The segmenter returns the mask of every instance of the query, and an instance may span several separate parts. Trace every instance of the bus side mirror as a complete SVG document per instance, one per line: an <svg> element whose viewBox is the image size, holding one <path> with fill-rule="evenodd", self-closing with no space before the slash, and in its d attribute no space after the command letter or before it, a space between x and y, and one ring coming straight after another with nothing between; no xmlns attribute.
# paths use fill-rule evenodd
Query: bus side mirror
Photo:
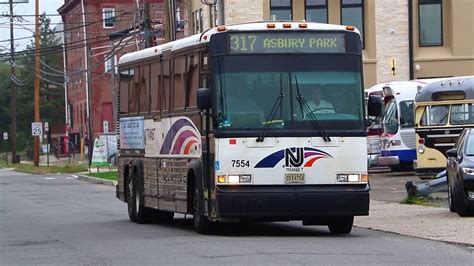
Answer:
<svg viewBox="0 0 474 266"><path fill-rule="evenodd" d="M211 108L211 93L209 88L199 88L197 91L197 105L200 110L207 110Z"/></svg>
<svg viewBox="0 0 474 266"><path fill-rule="evenodd" d="M382 113L382 99L380 96L372 95L370 95L368 101L368 115L370 116L379 117Z"/></svg>

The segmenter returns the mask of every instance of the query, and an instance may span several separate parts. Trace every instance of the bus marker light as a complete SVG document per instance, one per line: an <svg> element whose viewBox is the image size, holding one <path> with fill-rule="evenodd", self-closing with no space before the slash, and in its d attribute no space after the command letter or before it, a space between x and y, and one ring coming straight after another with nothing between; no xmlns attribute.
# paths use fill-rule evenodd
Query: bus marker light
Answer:
<svg viewBox="0 0 474 266"><path fill-rule="evenodd" d="M307 24L305 23L300 23L299 26L299 28L307 28Z"/></svg>
<svg viewBox="0 0 474 266"><path fill-rule="evenodd" d="M275 24L273 23L269 23L268 25L267 23L267 28L275 28Z"/></svg>
<svg viewBox="0 0 474 266"><path fill-rule="evenodd" d="M425 139L423 138L419 138L418 143L420 144L424 144L425 143Z"/></svg>
<svg viewBox="0 0 474 266"><path fill-rule="evenodd" d="M369 179L369 178L368 174L361 174L361 180L359 181L366 183L368 183Z"/></svg>
<svg viewBox="0 0 474 266"><path fill-rule="evenodd" d="M229 139L229 144L232 145L236 145L236 139Z"/></svg>
<svg viewBox="0 0 474 266"><path fill-rule="evenodd" d="M283 26L283 28L291 28L291 24L289 23L284 23Z"/></svg>
<svg viewBox="0 0 474 266"><path fill-rule="evenodd" d="M228 178L229 183L236 184L238 184L240 180L240 179L239 175L229 175Z"/></svg>
<svg viewBox="0 0 474 266"><path fill-rule="evenodd" d="M226 176L224 175L218 175L218 183L226 183Z"/></svg>
<svg viewBox="0 0 474 266"><path fill-rule="evenodd" d="M346 30L353 31L355 30L355 27L353 26L348 25L347 27L346 25Z"/></svg>
<svg viewBox="0 0 474 266"><path fill-rule="evenodd" d="M226 31L226 27L224 26L219 26L217 29L218 32L221 32Z"/></svg>

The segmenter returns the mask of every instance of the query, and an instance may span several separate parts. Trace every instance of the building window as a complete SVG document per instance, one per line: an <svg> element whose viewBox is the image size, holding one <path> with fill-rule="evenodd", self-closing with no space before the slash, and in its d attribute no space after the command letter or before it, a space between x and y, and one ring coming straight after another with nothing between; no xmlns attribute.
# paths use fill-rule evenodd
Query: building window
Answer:
<svg viewBox="0 0 474 266"><path fill-rule="evenodd" d="M328 15L327 0L306 0L305 3L306 20L309 21L317 22L322 23L327 23L328 21Z"/></svg>
<svg viewBox="0 0 474 266"><path fill-rule="evenodd" d="M420 46L443 46L442 21L442 0L419 0L419 42Z"/></svg>
<svg viewBox="0 0 474 266"><path fill-rule="evenodd" d="M271 20L291 20L292 18L292 1L290 0L270 0L270 14Z"/></svg>
<svg viewBox="0 0 474 266"><path fill-rule="evenodd" d="M104 8L102 9L103 19L103 27L106 28L113 28L115 24L115 8Z"/></svg>
<svg viewBox="0 0 474 266"><path fill-rule="evenodd" d="M203 26L203 19L202 8L193 12L192 11L193 21L193 33L196 34L202 32Z"/></svg>
<svg viewBox="0 0 474 266"><path fill-rule="evenodd" d="M105 63L104 62L105 69L105 73L109 73L112 69L112 59L111 57L107 59L110 55L105 55L105 59L104 57ZM117 60L117 56L115 54L113 59L114 59L116 65ZM116 71L117 73L117 68L115 69Z"/></svg>
<svg viewBox="0 0 474 266"><path fill-rule="evenodd" d="M364 12L363 8L364 4L364 0L341 0L341 25L353 25L359 30L362 37L362 44L364 48Z"/></svg>

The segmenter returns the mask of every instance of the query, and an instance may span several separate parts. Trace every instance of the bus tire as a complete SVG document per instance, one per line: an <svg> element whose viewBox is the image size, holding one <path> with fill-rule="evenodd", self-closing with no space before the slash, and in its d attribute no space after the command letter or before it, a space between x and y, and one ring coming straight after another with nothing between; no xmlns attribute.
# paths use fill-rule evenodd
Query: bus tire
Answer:
<svg viewBox="0 0 474 266"><path fill-rule="evenodd" d="M197 186L197 185L194 186L193 201L193 225L196 231L200 234L209 234L211 230L212 224L204 214L203 212L204 208L204 200L201 200L199 196L199 190Z"/></svg>
<svg viewBox="0 0 474 266"><path fill-rule="evenodd" d="M462 188L459 184L455 183L454 182L453 192L453 196L452 200L453 200L454 207L459 216L464 217L470 216L474 215L474 211L470 210L466 205L465 200L465 194Z"/></svg>
<svg viewBox="0 0 474 266"><path fill-rule="evenodd" d="M147 208L144 206L143 183L143 179L140 175L136 169L130 178L129 177L130 181L128 185L128 191L130 196L128 202L128 208L130 220L137 223L142 224L152 222L154 217L154 209Z"/></svg>
<svg viewBox="0 0 474 266"><path fill-rule="evenodd" d="M136 222L136 200L135 185L134 178L129 175L125 175L127 176L125 180L126 180L125 190L127 205L128 212L129 218L131 222Z"/></svg>
<svg viewBox="0 0 474 266"><path fill-rule="evenodd" d="M350 216L346 217L334 217L328 225L329 230L331 234L349 234L351 231L353 226L354 216Z"/></svg>

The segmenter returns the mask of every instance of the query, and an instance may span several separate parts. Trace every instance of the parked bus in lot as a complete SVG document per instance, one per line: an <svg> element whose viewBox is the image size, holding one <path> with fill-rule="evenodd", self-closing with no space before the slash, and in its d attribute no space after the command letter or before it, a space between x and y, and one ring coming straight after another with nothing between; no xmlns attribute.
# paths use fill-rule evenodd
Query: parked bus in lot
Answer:
<svg viewBox="0 0 474 266"><path fill-rule="evenodd" d="M141 223L153 218L165 222L173 218L173 213L192 214L194 226L199 233L207 233L214 222L237 221L279 221L302 220L304 225L328 225L332 233L350 233L355 215L369 215L369 189L366 158L366 131L360 35L355 27L304 22L261 22L214 28L204 33L122 56L119 61L120 82L119 105L119 181L117 187L117 197L128 204L129 218L134 221ZM377 115L382 104L372 97L369 101L369 111Z"/></svg>
<svg viewBox="0 0 474 266"><path fill-rule="evenodd" d="M368 167L375 167L379 165L378 161L381 151L381 142L380 137L383 132L383 129L381 121L382 116L376 117L371 116L367 117L367 118L371 125L367 129L367 147ZM366 103L368 102L370 96L378 96L383 99L383 93L382 89L384 84L377 84L370 88L364 90L365 95Z"/></svg>
<svg viewBox="0 0 474 266"><path fill-rule="evenodd" d="M392 171L410 170L413 169L413 163L416 158L416 150L414 120L414 102L416 94L421 87L436 80L432 79L430 80L396 81L383 84L383 91L385 106L385 111L382 120L383 128L383 132L381 136L381 154L378 159L379 166L389 166Z"/></svg>
<svg viewBox="0 0 474 266"><path fill-rule="evenodd" d="M457 77L435 82L424 86L416 96L415 111L416 142L417 148L417 159L415 165L415 173L421 178L432 178L442 171L446 169L446 151L453 148L459 135L464 128L470 127L474 127L474 112L473 108L474 100L474 76L468 77Z"/></svg>

